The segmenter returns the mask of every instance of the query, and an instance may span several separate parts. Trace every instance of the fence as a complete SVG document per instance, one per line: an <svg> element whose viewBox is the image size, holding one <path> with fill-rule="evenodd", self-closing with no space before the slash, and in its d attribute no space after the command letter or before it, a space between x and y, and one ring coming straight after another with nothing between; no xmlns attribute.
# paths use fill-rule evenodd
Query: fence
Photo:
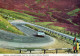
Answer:
<svg viewBox="0 0 80 56"><path fill-rule="evenodd" d="M27 24L31 25L44 30L49 32L51 36L52 32L53 33L57 34L63 37L65 37L66 40L68 37L68 39L73 41L74 39L75 38L71 36L57 31L49 29L50 28L47 28L40 26L33 24L27 22ZM80 39L75 39L79 42L80 42Z"/></svg>
<svg viewBox="0 0 80 56"><path fill-rule="evenodd" d="M20 52L27 50L25 51L30 51L30 53L33 51L44 51L44 55L46 52L46 51L51 50L55 50L57 52L55 52L57 55L59 49L60 50L68 50L68 53L70 53L72 49L73 48L59 48L55 49L19 49L19 53L22 53Z"/></svg>
<svg viewBox="0 0 80 56"><path fill-rule="evenodd" d="M72 41L74 40L74 37L71 36L60 32L58 32L54 30L49 29L41 26L36 25L32 25L34 26L44 30L49 32L50 34L50 35L54 33L59 35L65 38L66 39L68 39ZM80 39L75 39L79 42L80 42Z"/></svg>

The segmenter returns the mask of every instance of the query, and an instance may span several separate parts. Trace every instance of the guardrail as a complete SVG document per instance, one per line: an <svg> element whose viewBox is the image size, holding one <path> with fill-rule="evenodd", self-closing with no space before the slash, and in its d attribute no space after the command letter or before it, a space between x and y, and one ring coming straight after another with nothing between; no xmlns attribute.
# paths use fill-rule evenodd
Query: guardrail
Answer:
<svg viewBox="0 0 80 56"><path fill-rule="evenodd" d="M73 41L74 39L75 38L71 36L57 31L49 29L50 28L47 28L37 25L29 23L26 24L28 24L39 28L49 32L52 34L53 33L57 34L63 37L65 37L65 39L68 38L68 39ZM79 42L80 42L80 39L75 39Z"/></svg>
<svg viewBox="0 0 80 56"><path fill-rule="evenodd" d="M72 49L73 48L58 48L56 49L19 49L19 53L21 53L23 51L30 51L30 55L32 51L44 51L44 55L46 52L46 51L53 50L57 51L55 52L57 55L59 49L60 50L68 50L68 53L70 53Z"/></svg>

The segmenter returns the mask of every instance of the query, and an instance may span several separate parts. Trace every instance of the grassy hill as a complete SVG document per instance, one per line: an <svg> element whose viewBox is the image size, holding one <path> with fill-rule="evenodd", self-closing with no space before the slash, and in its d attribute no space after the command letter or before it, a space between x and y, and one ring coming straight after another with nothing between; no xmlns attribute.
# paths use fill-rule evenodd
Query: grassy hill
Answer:
<svg viewBox="0 0 80 56"><path fill-rule="evenodd" d="M35 19L36 17L31 16L27 14L17 12L5 9L0 8L0 13L4 18L8 20L12 20L19 19L24 20L29 22L30 21L35 21L34 17Z"/></svg>
<svg viewBox="0 0 80 56"><path fill-rule="evenodd" d="M10 31L8 32L13 32L14 33L23 35L23 33L15 27L12 25L4 18L0 15L0 29Z"/></svg>
<svg viewBox="0 0 80 56"><path fill-rule="evenodd" d="M0 29L6 30L10 32L13 32L14 33L23 35L23 33L15 27L8 22L8 20L14 20L19 19L29 22L35 22L35 19L33 18L37 18L32 16L31 16L27 14L17 12L5 9L0 8Z"/></svg>

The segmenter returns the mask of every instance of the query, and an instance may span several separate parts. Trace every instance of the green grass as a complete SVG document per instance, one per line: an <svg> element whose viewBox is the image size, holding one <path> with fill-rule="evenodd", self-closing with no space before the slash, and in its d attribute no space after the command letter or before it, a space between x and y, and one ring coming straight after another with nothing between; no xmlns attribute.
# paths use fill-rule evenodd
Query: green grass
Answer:
<svg viewBox="0 0 80 56"><path fill-rule="evenodd" d="M5 19L0 15L0 29L6 30L14 33L23 35L23 32L22 32L12 25Z"/></svg>
<svg viewBox="0 0 80 56"><path fill-rule="evenodd" d="M35 0L38 2L40 2L40 0Z"/></svg>
<svg viewBox="0 0 80 56"><path fill-rule="evenodd" d="M35 17L24 13L21 13L9 10L0 8L0 12L3 17L8 20L12 20L19 19L24 20L28 22L33 22L37 19L33 19L37 17ZM5 17L5 15L6 15L6 16ZM11 17L12 17L12 18L11 19Z"/></svg>
<svg viewBox="0 0 80 56"><path fill-rule="evenodd" d="M42 13L38 13L27 11L23 11L24 13L29 14L35 15L38 16L45 16L47 15Z"/></svg>
<svg viewBox="0 0 80 56"><path fill-rule="evenodd" d="M72 16L76 16L78 14L74 14L80 11L80 8L78 8L74 10L67 13L68 15Z"/></svg>
<svg viewBox="0 0 80 56"><path fill-rule="evenodd" d="M46 27L54 30L61 31L65 30L65 28L57 26L52 25L48 25L54 22L37 22L34 24L40 25L44 27Z"/></svg>
<svg viewBox="0 0 80 56"><path fill-rule="evenodd" d="M34 26L29 25L29 24L24 25L28 27L29 27L37 31L40 30L40 29Z"/></svg>
<svg viewBox="0 0 80 56"><path fill-rule="evenodd" d="M50 24L54 22L35 22L35 24L41 25L44 26L48 26L46 25Z"/></svg>
<svg viewBox="0 0 80 56"><path fill-rule="evenodd" d="M43 2L45 0L34 0L38 3L40 3L40 1Z"/></svg>
<svg viewBox="0 0 80 56"><path fill-rule="evenodd" d="M63 31L65 28L57 26L51 26L53 25L49 26L49 28L54 29L58 31Z"/></svg>

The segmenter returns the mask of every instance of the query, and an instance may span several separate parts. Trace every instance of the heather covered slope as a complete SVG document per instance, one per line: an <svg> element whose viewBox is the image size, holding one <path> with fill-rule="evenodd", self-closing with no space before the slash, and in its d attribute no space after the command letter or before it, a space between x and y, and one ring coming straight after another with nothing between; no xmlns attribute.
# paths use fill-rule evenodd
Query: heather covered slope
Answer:
<svg viewBox="0 0 80 56"><path fill-rule="evenodd" d="M24 9L25 11L26 9L28 10L27 8L33 7L34 10L36 9L37 10L37 8L43 8L42 11L44 8L49 9L49 8L55 8L59 10L70 10L76 8L76 6L75 5L77 5L77 2L79 2L79 0L41 0L41 1L40 0L0 0L0 4L2 8L6 8L6 9ZM35 9L34 7L36 7ZM36 5L34 6L34 5Z"/></svg>
<svg viewBox="0 0 80 56"><path fill-rule="evenodd" d="M79 8L79 3L80 5L79 0L0 0L0 8L5 8L6 9L18 11L18 10L31 11L29 12L42 13L47 15L43 17L41 16L36 16L40 18L39 19L42 21L46 21L44 20L49 21L54 21L54 17L55 18L60 22L65 23L63 22L71 24L70 22L65 19L68 19L73 20L73 19L71 19L75 17L72 17L66 14L69 12L78 8ZM52 18L51 16L52 14ZM78 18L77 20L79 20ZM76 23L74 21L73 22ZM77 19L74 19L75 20Z"/></svg>
<svg viewBox="0 0 80 56"><path fill-rule="evenodd" d="M3 8L13 10L22 10L29 11L33 12L40 13L48 14L48 12L52 13L53 15L58 17L57 13L58 15L59 13L60 19L64 17L63 16L67 18L69 18L69 17L66 13L75 9L79 7L79 0L0 0L0 8ZM49 17L51 16L50 15L47 15L48 17L47 21L49 19L53 19ZM56 13L56 14L55 15L55 13ZM61 14L63 15L60 15ZM45 17L44 16L44 18L45 18ZM54 18L54 17L53 16L53 18Z"/></svg>
<svg viewBox="0 0 80 56"><path fill-rule="evenodd" d="M80 9L80 0L0 0L0 8L5 8L5 9L17 11L22 13L22 12L33 16L38 17L34 19L39 19L35 21L38 22L46 22L44 21L49 22L55 22L54 26L55 24L55 26L66 27L67 29L73 31L71 32L75 32L73 30L75 29L71 30L73 27L77 27L75 28L79 30L75 30L77 33L79 31L80 25L80 18L79 20L80 16L80 11L79 13L80 10L76 10L79 9ZM72 27L69 27L70 26Z"/></svg>

